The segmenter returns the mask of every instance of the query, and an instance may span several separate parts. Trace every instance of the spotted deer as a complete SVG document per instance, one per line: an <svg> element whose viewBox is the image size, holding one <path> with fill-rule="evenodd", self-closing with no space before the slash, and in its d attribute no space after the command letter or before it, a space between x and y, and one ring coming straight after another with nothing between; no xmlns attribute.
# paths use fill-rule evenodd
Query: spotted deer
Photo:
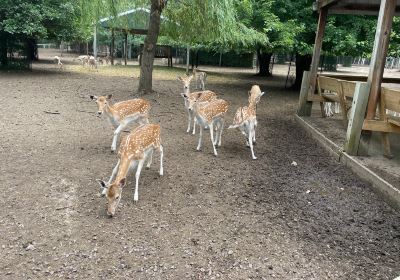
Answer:
<svg viewBox="0 0 400 280"><path fill-rule="evenodd" d="M202 141L203 129L207 127L209 128L211 140L213 147L214 156L218 156L215 146L221 146L221 137L224 126L224 117L227 111L228 111L229 105L227 101L220 99L215 99L208 102L201 101L198 99L192 99L184 94L184 97L188 100L189 106L189 110L193 110L196 119L196 123L200 126L200 133L198 145L196 150L201 150ZM214 140L214 128L216 128L216 136Z"/></svg>
<svg viewBox="0 0 400 280"><path fill-rule="evenodd" d="M107 202L107 214L112 217L115 213L117 207L120 201L123 189L126 184L126 179L129 172L130 171L136 168L134 196L134 202L138 202L138 190L140 174L145 161L147 161L147 168L150 168L154 149L158 150L160 154L160 166L159 173L161 177L163 174L163 147L161 143L161 138L160 134L161 130L160 126L156 124L145 124L138 127L125 137L118 151L118 161L112 172L112 174L108 182L97 180L103 189L102 194L106 196Z"/></svg>
<svg viewBox="0 0 400 280"><path fill-rule="evenodd" d="M227 129L238 128L246 138L246 146L250 146L252 157L254 160L258 158L255 156L253 146L256 142L255 134L255 130L257 125L256 112L256 106L264 92L261 92L259 85L253 85L250 91L248 92L249 96L249 106L239 107L237 110L232 124Z"/></svg>
<svg viewBox="0 0 400 280"><path fill-rule="evenodd" d="M117 142L120 135L123 130L130 125L136 123L140 124L144 124L149 123L148 118L149 113L151 106L148 100L142 99L133 99L116 103L112 105L110 101L112 97L112 94L105 96L98 96L91 95L90 98L97 103L98 107L98 116L100 117L104 114L108 119L115 129L112 143L111 147L111 151L115 151L117 146Z"/></svg>
<svg viewBox="0 0 400 280"><path fill-rule="evenodd" d="M196 119L195 119L193 114L193 110L189 110L189 99L193 100L197 100L198 99L202 102L209 101L217 99L217 94L211 91L201 91L190 93L190 83L193 78L193 75L190 76L182 77L178 77L177 79L182 82L183 86L183 93L181 93L182 97L184 98L185 106L185 110L187 111L188 117L188 125L187 130L188 134L190 132L192 119L193 119L193 129L192 134L195 134Z"/></svg>
<svg viewBox="0 0 400 280"><path fill-rule="evenodd" d="M89 68L93 69L97 69L98 65L98 63L94 56L90 56L88 59L88 62Z"/></svg>
<svg viewBox="0 0 400 280"><path fill-rule="evenodd" d="M206 72L198 71L197 68L193 68L193 75L196 79L196 89L197 89L205 90L205 84L207 76L207 74Z"/></svg>

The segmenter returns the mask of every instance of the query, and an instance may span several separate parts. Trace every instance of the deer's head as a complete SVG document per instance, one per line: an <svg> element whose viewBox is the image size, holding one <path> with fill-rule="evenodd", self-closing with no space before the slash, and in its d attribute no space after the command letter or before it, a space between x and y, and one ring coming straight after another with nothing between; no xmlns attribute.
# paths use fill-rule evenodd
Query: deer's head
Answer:
<svg viewBox="0 0 400 280"><path fill-rule="evenodd" d="M178 80L182 82L184 91L184 93L189 93L190 87L190 83L193 78L193 75L189 75L191 76L183 76L183 77L181 76L177 77Z"/></svg>
<svg viewBox="0 0 400 280"><path fill-rule="evenodd" d="M108 185L103 181L101 180L97 180L102 188L106 189L106 193L105 194L107 201L107 214L110 218L114 216L122 195L122 190L126 183L126 178L122 179L114 182Z"/></svg>
<svg viewBox="0 0 400 280"><path fill-rule="evenodd" d="M108 103L112 97L112 94L110 94L106 96L102 96L96 97L98 96L92 95L90 96L91 100L92 100L97 103L98 107L98 112L97 112L99 116L102 115Z"/></svg>
<svg viewBox="0 0 400 280"><path fill-rule="evenodd" d="M260 101L261 95L262 97L265 93L266 92L261 92L261 90L259 86L257 85L253 85L251 89L248 93L249 97L249 103L253 103L256 104Z"/></svg>

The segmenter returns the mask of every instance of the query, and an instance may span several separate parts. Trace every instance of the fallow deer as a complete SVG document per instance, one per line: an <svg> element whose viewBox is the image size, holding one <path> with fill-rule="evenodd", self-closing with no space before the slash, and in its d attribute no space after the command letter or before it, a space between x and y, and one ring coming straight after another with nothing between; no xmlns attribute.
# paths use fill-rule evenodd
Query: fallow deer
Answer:
<svg viewBox="0 0 400 280"><path fill-rule="evenodd" d="M201 101L198 99L192 99L184 94L184 97L188 100L189 106L189 110L193 110L196 119L196 123L200 126L200 133L198 145L196 150L201 150L203 129L207 127L209 128L211 140L213 147L214 155L217 156L218 155L215 147L216 145L221 146L221 137L224 126L224 117L226 112L228 111L229 105L227 101L220 99L215 99L208 102ZM214 128L216 128L216 137L214 140Z"/></svg>
<svg viewBox="0 0 400 280"><path fill-rule="evenodd" d="M61 62L61 58L58 56L54 56L54 60L55 64L59 65L58 66L58 69L61 70L63 69L63 63Z"/></svg>
<svg viewBox="0 0 400 280"><path fill-rule="evenodd" d="M256 112L256 105L259 101L264 92L261 91L258 85L254 85L248 93L249 95L249 106L239 107L237 110L232 125L227 128L229 129L234 128L238 128L244 134L246 138L246 146L250 146L252 157L254 160L258 158L254 154L253 145L256 141L255 136L255 129L257 125Z"/></svg>
<svg viewBox="0 0 400 280"><path fill-rule="evenodd" d="M217 94L211 91L199 91L191 93L190 92L190 83L193 78L193 75L190 76L182 77L178 77L178 80L182 82L183 86L183 93L181 93L182 97L184 98L185 104L185 108L187 112L188 116L188 125L187 132L190 132L192 119L193 119L193 130L192 134L195 134L196 119L195 119L193 114L193 110L189 110L189 99L194 100L200 99L198 100L202 102L205 101L209 101L217 99Z"/></svg>
<svg viewBox="0 0 400 280"><path fill-rule="evenodd" d="M161 129L159 125L155 124L144 124L132 131L122 142L118 154L118 161L112 172L112 174L108 182L98 180L103 190L102 194L106 196L107 202L107 214L112 217L114 215L121 198L123 188L126 184L126 179L130 170L136 168L135 180L134 201L138 202L138 190L140 173L145 162L147 159L147 168L150 168L154 149L157 149L160 153L160 166L159 173L161 177L163 174L163 148L161 141L160 133Z"/></svg>
<svg viewBox="0 0 400 280"><path fill-rule="evenodd" d="M198 71L197 68L193 68L193 74L196 79L196 89L200 88L201 90L205 90L205 84L207 76L207 74L206 72ZM199 84L199 88L198 86Z"/></svg>
<svg viewBox="0 0 400 280"><path fill-rule="evenodd" d="M133 99L116 103L113 105L109 103L112 97L112 94L105 96L98 96L91 95L90 98L97 103L98 107L98 116L106 115L108 119L115 129L112 143L111 147L111 151L115 151L117 146L117 142L120 134L127 126L134 123L143 124L149 123L148 118L149 111L151 107L150 103L144 99Z"/></svg>
<svg viewBox="0 0 400 280"><path fill-rule="evenodd" d="M97 69L98 63L94 56L90 56L88 59L88 64L91 69Z"/></svg>

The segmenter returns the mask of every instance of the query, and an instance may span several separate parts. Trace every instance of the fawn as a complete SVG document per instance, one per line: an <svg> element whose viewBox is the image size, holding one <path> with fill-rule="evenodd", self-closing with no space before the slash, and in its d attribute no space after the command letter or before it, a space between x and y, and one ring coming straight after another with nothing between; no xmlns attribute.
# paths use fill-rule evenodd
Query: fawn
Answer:
<svg viewBox="0 0 400 280"><path fill-rule="evenodd" d="M192 134L195 134L195 130L196 120L193 114L193 110L189 110L189 103L188 98L195 100L200 99L198 100L202 102L205 101L209 101L217 99L217 94L211 91L201 91L190 93L190 83L193 78L193 75L189 76L183 77L178 77L178 80L182 82L183 86L183 93L181 93L182 97L184 98L185 104L185 108L187 112L188 116L188 125L187 132L190 132L191 124L193 118L193 129Z"/></svg>
<svg viewBox="0 0 400 280"><path fill-rule="evenodd" d="M198 71L197 68L193 68L193 74L196 79L196 89L200 88L201 90L205 90L205 84L207 76L207 74L206 72ZM199 84L199 88L198 86Z"/></svg>
<svg viewBox="0 0 400 280"><path fill-rule="evenodd" d="M138 202L138 189L140 174L144 163L147 159L147 168L150 168L154 149L157 149L160 153L160 166L159 173L161 177L163 174L163 148L160 135L161 129L159 125L155 124L143 124L131 132L122 142L118 152L118 161L112 172L112 174L108 182L105 182L99 179L98 181L103 190L102 194L106 196L107 202L107 214L111 217L115 215L115 212L121 198L123 188L126 184L126 178L130 170L136 168L135 180L134 201Z"/></svg>
<svg viewBox="0 0 400 280"><path fill-rule="evenodd" d="M200 127L200 133L198 145L196 150L201 150L203 129L208 127L210 131L211 140L213 147L214 155L217 156L218 155L215 147L216 145L221 146L221 137L224 126L224 117L226 112L228 111L229 105L227 101L220 99L215 99L208 102L201 101L198 99L191 98L185 95L184 96L187 100L189 104L189 110L193 110L195 118L197 123ZM216 128L216 137L214 140L214 128Z"/></svg>
<svg viewBox="0 0 400 280"><path fill-rule="evenodd" d="M229 129L234 128L238 128L244 134L246 138L246 146L250 146L252 157L254 160L258 158L254 154L253 145L256 141L255 136L255 129L257 125L256 112L256 105L259 101L264 92L261 91L258 85L253 85L250 91L248 92L249 96L249 106L239 107L237 110L232 125L227 128Z"/></svg>
<svg viewBox="0 0 400 280"><path fill-rule="evenodd" d="M98 107L98 116L106 115L111 124L115 127L114 135L111 147L111 151L115 151L117 146L117 142L121 132L129 125L135 123L144 124L149 123L148 118L149 111L151 107L150 103L144 99L133 99L116 103L112 105L108 102L112 99L112 94L105 96L98 96L91 95L90 98L97 103Z"/></svg>

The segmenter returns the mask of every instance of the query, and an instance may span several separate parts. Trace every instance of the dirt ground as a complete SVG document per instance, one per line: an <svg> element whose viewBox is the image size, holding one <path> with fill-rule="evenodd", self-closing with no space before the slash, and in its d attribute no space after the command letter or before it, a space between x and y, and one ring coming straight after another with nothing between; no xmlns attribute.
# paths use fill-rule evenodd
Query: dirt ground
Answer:
<svg viewBox="0 0 400 280"><path fill-rule="evenodd" d="M95 179L108 179L116 162L116 155L110 153L112 129L106 120L95 117L96 105L87 98L90 94L103 95L112 93L116 101L130 99L138 84L138 67L101 67L98 72L82 69L70 61L65 71L59 71L50 63L35 64L33 72L0 73L1 123L1 146L0 204L2 211L0 222L0 279L371 279L392 279L400 275L400 216L373 193L367 183L336 162L294 122L293 115L297 106L298 93L284 90L285 77L278 75L271 79L257 79L250 73L223 73L209 72L208 87L231 104L226 121L230 124L237 106L245 104L251 84L259 84L267 93L258 105L257 160L253 161L241 134L235 130L224 130L218 158L213 156L208 132L205 133L203 151L195 151L198 137L185 133L187 121L176 75L184 73L180 68L170 71L164 66L155 70L154 94L145 97L152 102L151 121L161 124L165 156L164 177L158 175L159 156L156 152L151 169L142 171L139 189L139 202L134 205L132 190L134 175L130 176L115 218L106 217L105 203Z"/></svg>

